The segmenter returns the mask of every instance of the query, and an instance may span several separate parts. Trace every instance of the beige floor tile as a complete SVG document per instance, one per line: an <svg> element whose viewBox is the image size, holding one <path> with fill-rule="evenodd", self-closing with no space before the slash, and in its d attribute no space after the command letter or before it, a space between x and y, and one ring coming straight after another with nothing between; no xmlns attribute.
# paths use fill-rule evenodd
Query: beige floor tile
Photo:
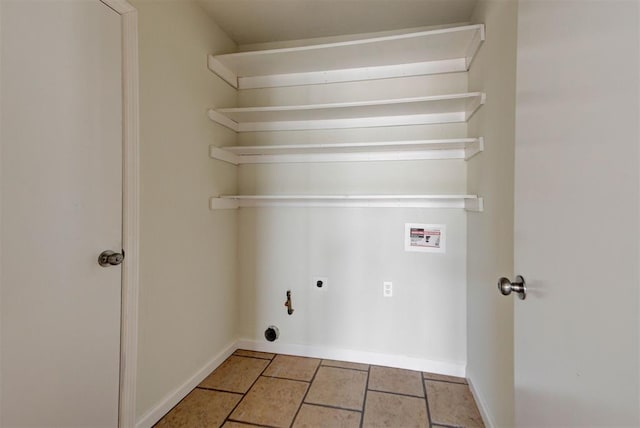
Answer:
<svg viewBox="0 0 640 428"><path fill-rule="evenodd" d="M324 359L326 360L322 360L321 365L327 366L344 368L358 370L362 370L367 371L369 367L367 364L354 363L334 360L328 360Z"/></svg>
<svg viewBox="0 0 640 428"><path fill-rule="evenodd" d="M424 397L424 392L422 384L422 376L421 372L402 369L376 366L371 366L368 388L372 390L389 392Z"/></svg>
<svg viewBox="0 0 640 428"><path fill-rule="evenodd" d="M252 351L248 350L239 349L234 352L234 355L250 357L268 359L272 359L275 355L276 354L256 351Z"/></svg>
<svg viewBox="0 0 640 428"><path fill-rule="evenodd" d="M283 355L277 355L264 373L265 376L270 376L295 380L310 381L312 378L320 362L321 361L318 359Z"/></svg>
<svg viewBox="0 0 640 428"><path fill-rule="evenodd" d="M234 407L241 399L243 395L238 394L198 389L195 389L156 424L155 427L217 427L221 425Z"/></svg>
<svg viewBox="0 0 640 428"><path fill-rule="evenodd" d="M308 384L304 382L264 377L260 377L229 418L236 421L281 427L289 427L304 397Z"/></svg>
<svg viewBox="0 0 640 428"><path fill-rule="evenodd" d="M464 427L484 427L480 414L472 395L467 385L433 381L425 381L432 422L438 424L454 425Z"/></svg>
<svg viewBox="0 0 640 428"><path fill-rule="evenodd" d="M293 425L293 428L358 428L360 423L361 414L359 412L337 409L305 404L303 404L299 412Z"/></svg>
<svg viewBox="0 0 640 428"><path fill-rule="evenodd" d="M198 386L242 393L246 392L264 369L269 364L269 360L242 357L232 355L226 360Z"/></svg>
<svg viewBox="0 0 640 428"><path fill-rule="evenodd" d="M467 384L467 382L465 378L458 377L438 374L426 372L423 372L423 376L425 379L450 382L454 383Z"/></svg>
<svg viewBox="0 0 640 428"><path fill-rule="evenodd" d="M372 391L368 391L366 400L363 424L363 427L371 427L408 428L412 427L421 428L428 428L429 424L425 400L424 398L412 397L383 393Z"/></svg>
<svg viewBox="0 0 640 428"><path fill-rule="evenodd" d="M318 371L305 400L306 403L311 403L329 405L348 409L361 410L362 408L366 386L367 373L363 371L321 366Z"/></svg>

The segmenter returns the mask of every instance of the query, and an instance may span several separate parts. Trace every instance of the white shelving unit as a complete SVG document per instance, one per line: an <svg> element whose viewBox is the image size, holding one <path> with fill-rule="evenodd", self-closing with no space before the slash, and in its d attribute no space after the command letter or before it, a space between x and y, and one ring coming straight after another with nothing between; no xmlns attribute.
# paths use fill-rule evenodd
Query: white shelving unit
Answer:
<svg viewBox="0 0 640 428"><path fill-rule="evenodd" d="M467 71L485 37L483 24L465 26L333 43L209 56L208 67L236 89L244 89L341 82Z"/></svg>
<svg viewBox="0 0 640 428"><path fill-rule="evenodd" d="M473 195L224 195L210 198L210 206L211 210L230 209L236 209L244 207L386 207L395 208L399 207L416 208L456 208L479 212L483 211L483 199Z"/></svg>
<svg viewBox="0 0 640 428"><path fill-rule="evenodd" d="M303 130L332 129L445 123L466 122L486 102L485 94L480 92L369 101L300 105L210 109L209 114L210 119L237 132Z"/></svg>
<svg viewBox="0 0 640 428"><path fill-rule="evenodd" d="M236 89L269 88L298 85L308 85L467 71L484 39L484 24L458 27L342 42L212 56L208 58L209 68ZM211 120L237 132L283 131L337 129L467 122L485 102L486 96L481 91L443 95L320 104L228 108L209 109L208 115ZM216 147L210 145L210 157L237 165L264 163L371 161L383 161L429 159L468 159L484 149L483 137L457 139L351 143ZM210 208L214 210L235 209L246 207L375 207L454 208L478 212L483 211L483 199L475 195L223 195L210 198Z"/></svg>
<svg viewBox="0 0 640 428"><path fill-rule="evenodd" d="M468 159L484 150L484 142L482 137L476 138L406 141L355 143L313 144L255 146L240 146L222 147L210 146L210 157L236 165L245 164L286 163L375 161L417 160L436 159Z"/></svg>

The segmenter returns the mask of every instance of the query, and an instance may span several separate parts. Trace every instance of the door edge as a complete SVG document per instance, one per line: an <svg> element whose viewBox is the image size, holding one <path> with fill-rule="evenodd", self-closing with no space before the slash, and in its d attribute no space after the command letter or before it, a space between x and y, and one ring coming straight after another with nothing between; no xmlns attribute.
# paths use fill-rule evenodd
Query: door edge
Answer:
<svg viewBox="0 0 640 428"><path fill-rule="evenodd" d="M134 427L136 420L136 390L137 368L138 328L139 260L139 77L138 36L138 23L137 10L126 0L99 0L121 16L123 104L123 221L122 239L123 248L126 253L126 259L122 266L120 365L118 424L120 428Z"/></svg>

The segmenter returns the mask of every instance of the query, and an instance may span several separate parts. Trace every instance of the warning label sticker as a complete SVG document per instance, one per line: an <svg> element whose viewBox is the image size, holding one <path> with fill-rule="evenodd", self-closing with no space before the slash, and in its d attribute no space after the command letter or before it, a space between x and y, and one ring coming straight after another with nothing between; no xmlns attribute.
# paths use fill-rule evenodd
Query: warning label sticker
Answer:
<svg viewBox="0 0 640 428"><path fill-rule="evenodd" d="M409 223L405 225L405 251L441 252L445 252L444 244L445 242L445 237L444 233L445 229L445 225L419 224Z"/></svg>

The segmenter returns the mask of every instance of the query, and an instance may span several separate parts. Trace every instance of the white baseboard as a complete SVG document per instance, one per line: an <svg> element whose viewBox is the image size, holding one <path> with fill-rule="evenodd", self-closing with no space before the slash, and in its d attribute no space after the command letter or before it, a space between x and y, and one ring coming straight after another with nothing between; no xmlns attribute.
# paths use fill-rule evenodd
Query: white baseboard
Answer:
<svg viewBox="0 0 640 428"><path fill-rule="evenodd" d="M493 420L490 416L485 403L478 391L475 387L473 383L471 378L468 378L467 380L469 387L479 409L482 418L486 428L492 428L497 427Z"/></svg>
<svg viewBox="0 0 640 428"><path fill-rule="evenodd" d="M465 377L466 366L462 364L409 357L400 355L386 354L320 346L292 344L277 342L268 342L242 339L237 342L237 348L258 351L276 353L353 362L377 365L421 371L460 377Z"/></svg>
<svg viewBox="0 0 640 428"><path fill-rule="evenodd" d="M237 343L233 342L211 360L203 367L195 373L192 377L179 387L167 395L153 408L140 418L136 424L136 428L150 428L157 422L177 404L190 392L199 384L215 369L237 349Z"/></svg>

